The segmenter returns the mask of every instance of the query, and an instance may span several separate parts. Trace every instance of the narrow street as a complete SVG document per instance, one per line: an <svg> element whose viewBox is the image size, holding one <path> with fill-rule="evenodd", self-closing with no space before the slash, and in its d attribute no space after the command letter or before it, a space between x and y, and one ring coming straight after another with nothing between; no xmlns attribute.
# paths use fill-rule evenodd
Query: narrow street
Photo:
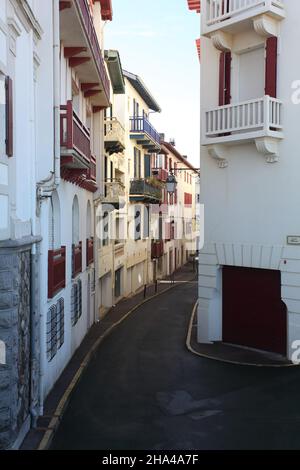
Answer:
<svg viewBox="0 0 300 470"><path fill-rule="evenodd" d="M228 365L194 356L185 347L186 334L192 309L197 296L197 283L190 283L181 285L142 306L126 320L103 342L74 393L52 444L52 449L168 450L233 449L300 449L300 415L299 402L300 370L296 368L271 369Z"/></svg>

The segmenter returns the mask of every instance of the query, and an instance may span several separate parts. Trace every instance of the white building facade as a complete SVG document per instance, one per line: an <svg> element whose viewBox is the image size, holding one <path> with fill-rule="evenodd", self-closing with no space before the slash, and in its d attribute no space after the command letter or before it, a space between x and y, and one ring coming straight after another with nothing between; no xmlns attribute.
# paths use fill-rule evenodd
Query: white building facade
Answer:
<svg viewBox="0 0 300 470"><path fill-rule="evenodd" d="M104 135L104 111L110 104L110 84L104 60L103 31L105 21L112 19L111 2L106 0L97 1L73 0L66 2L55 0L44 2L37 0L28 1L0 0L0 95L1 99L0 210L0 335L1 347L0 382L0 448L18 447L29 428L43 411L44 400L96 318L95 311L97 293L95 287L95 271L97 267L94 217L95 203L103 193Z"/></svg>
<svg viewBox="0 0 300 470"><path fill-rule="evenodd" d="M201 3L202 38L201 43L201 104L202 108L201 201L205 207L205 244L200 256L198 342L220 341L273 352L291 358L294 342L300 339L300 227L298 217L299 198L298 157L299 77L300 69L292 51L299 38L298 18L300 13L300 5L293 0L228 2L206 0Z"/></svg>

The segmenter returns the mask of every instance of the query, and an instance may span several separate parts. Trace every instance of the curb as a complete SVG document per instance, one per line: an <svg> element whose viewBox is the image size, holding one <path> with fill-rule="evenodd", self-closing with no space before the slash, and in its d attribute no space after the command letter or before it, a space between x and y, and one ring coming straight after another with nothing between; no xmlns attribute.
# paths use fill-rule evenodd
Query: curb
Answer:
<svg viewBox="0 0 300 470"><path fill-rule="evenodd" d="M199 301L197 301L194 306L192 311L191 318L189 324L187 336L186 341L186 346L189 351L193 354L206 359L213 360L218 362L230 364L234 365L251 367L268 368L278 368L297 367L299 364L259 364L235 361L212 356L197 351L192 347L191 342L192 331L194 320L196 313Z"/></svg>
<svg viewBox="0 0 300 470"><path fill-rule="evenodd" d="M146 303L170 291L180 285L191 281L178 281L176 284L172 285L166 289L147 298L140 302L131 309L119 320L108 328L105 332L93 345L90 350L86 355L69 385L64 393L57 406L52 419L49 424L48 429L45 433L37 449L38 450L45 450L49 449L55 433L59 427L61 419L67 407L69 400L74 389L81 379L82 375L99 346L105 339L108 336L112 333L114 329L124 321L134 312Z"/></svg>

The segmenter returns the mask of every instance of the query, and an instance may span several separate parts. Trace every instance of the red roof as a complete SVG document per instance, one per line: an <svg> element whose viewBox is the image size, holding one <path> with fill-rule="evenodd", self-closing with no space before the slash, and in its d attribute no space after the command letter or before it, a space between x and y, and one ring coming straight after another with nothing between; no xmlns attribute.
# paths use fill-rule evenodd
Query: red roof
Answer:
<svg viewBox="0 0 300 470"><path fill-rule="evenodd" d="M179 159L182 163L188 167L196 173L198 173L198 170L186 159L188 158L183 157L172 144L168 142L162 141L161 144L162 148L161 153L166 154L167 154L170 152Z"/></svg>
<svg viewBox="0 0 300 470"><path fill-rule="evenodd" d="M187 0L188 2L188 6L190 10L196 10L198 14L199 13L200 13L201 8L200 1L201 0Z"/></svg>
<svg viewBox="0 0 300 470"><path fill-rule="evenodd" d="M113 14L112 5L112 0L100 0L101 10L101 14L102 20L107 21L112 21ZM98 0L92 0L95 1L100 1Z"/></svg>

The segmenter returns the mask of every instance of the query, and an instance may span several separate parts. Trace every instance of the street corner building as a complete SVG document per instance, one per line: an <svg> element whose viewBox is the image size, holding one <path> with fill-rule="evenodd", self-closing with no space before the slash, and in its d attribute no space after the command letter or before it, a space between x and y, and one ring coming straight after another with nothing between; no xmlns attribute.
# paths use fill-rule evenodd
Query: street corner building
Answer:
<svg viewBox="0 0 300 470"><path fill-rule="evenodd" d="M201 172L201 201L205 206L205 244L200 255L198 330L198 341L205 343L220 341L276 353L291 359L294 341L300 339L300 278L299 173L298 137L299 106L295 103L295 80L299 77L300 67L292 52L299 39L299 29L294 20L300 16L300 3L292 0L272 1L247 0L240 2L205 0L201 2L201 95L202 99Z"/></svg>
<svg viewBox="0 0 300 470"><path fill-rule="evenodd" d="M35 426L43 411L45 400L94 323L102 320L117 302L138 292L146 285L170 275L188 260L195 250L190 243L194 227L198 173L185 157L150 122L149 111L160 112L160 107L140 77L123 69L118 51L104 48L104 25L113 19L112 0L1 0L0 5L0 449L18 449L31 426ZM168 195L166 183L169 174L177 177L177 189ZM188 221L183 213L175 210L178 205L189 212Z"/></svg>

